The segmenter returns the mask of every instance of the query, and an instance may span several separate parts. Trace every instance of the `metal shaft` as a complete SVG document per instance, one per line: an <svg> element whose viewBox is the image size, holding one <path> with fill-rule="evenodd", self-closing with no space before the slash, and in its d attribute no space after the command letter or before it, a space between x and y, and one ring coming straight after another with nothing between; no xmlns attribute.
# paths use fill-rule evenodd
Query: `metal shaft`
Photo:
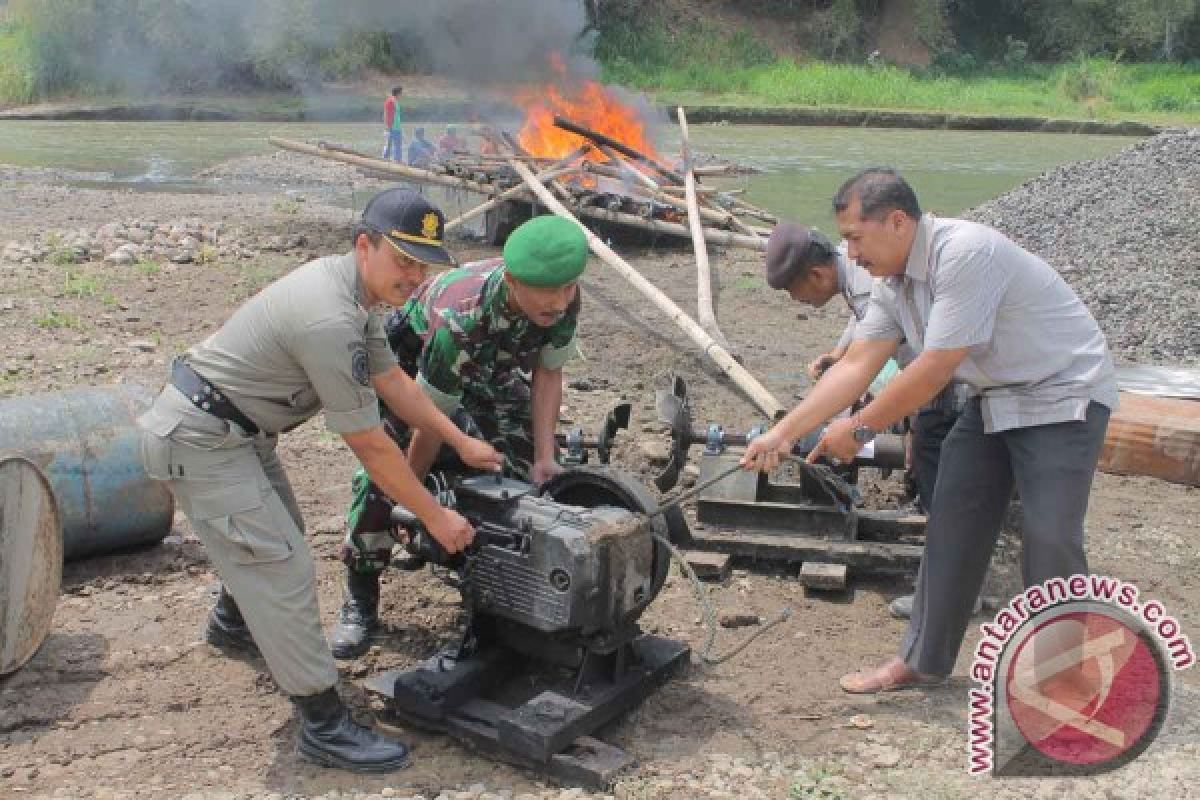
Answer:
<svg viewBox="0 0 1200 800"><path fill-rule="evenodd" d="M661 505L656 509L647 513L645 518L650 519L680 505L687 500L739 470L743 469L740 463L736 463L708 480L697 484L690 489L681 493L671 500Z"/></svg>

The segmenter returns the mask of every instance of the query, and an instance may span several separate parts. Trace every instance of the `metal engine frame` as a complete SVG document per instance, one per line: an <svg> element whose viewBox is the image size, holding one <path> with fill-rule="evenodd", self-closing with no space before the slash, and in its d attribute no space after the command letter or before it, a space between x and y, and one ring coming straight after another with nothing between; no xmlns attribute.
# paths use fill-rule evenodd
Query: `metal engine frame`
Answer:
<svg viewBox="0 0 1200 800"><path fill-rule="evenodd" d="M389 714L416 727L441 731L489 755L571 785L604 788L634 763L628 753L592 737L596 730L635 707L690 659L690 648L682 642L642 632L633 618L609 629L568 636L542 632L508 618L487 613L487 604L463 585L470 617L460 640L415 667L384 672L366 680L365 689L383 698ZM658 507L652 494L631 476L602 467L579 467L567 470L541 487L536 494L561 504L592 509L614 507L643 514ZM655 541L650 604L665 580L670 558L665 547ZM658 535L669 535L669 523L658 517L647 522ZM458 574L470 573L464 564Z"/></svg>
<svg viewBox="0 0 1200 800"><path fill-rule="evenodd" d="M871 573L907 573L915 570L921 559L925 516L906 512L863 509L856 483L859 468L895 469L904 467L904 443L902 437L883 433L852 464L836 467L789 462L773 475L740 472L701 491L696 501L697 528L691 531L688 548L770 561L841 566ZM743 447L765 430L759 426L742 435L730 433L715 423L701 429L693 427L692 409L683 378L671 375L669 388L655 393L659 420L671 427L672 447L668 463L654 483L664 492L673 487L687 462L690 446L698 444L705 447L699 459L699 483L737 463L740 454L727 452L729 447ZM796 444L792 453L800 458L814 449L822 431L816 431Z"/></svg>

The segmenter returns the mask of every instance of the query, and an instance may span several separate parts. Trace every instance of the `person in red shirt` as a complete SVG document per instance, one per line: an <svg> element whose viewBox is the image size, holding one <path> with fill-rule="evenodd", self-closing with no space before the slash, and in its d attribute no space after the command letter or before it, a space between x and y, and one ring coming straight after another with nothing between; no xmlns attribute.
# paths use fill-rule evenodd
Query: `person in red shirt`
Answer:
<svg viewBox="0 0 1200 800"><path fill-rule="evenodd" d="M390 158L395 161L403 162L404 156L402 126L402 109L399 102L403 90L401 86L394 86L385 101L383 119L385 126L386 139L381 158L386 159Z"/></svg>

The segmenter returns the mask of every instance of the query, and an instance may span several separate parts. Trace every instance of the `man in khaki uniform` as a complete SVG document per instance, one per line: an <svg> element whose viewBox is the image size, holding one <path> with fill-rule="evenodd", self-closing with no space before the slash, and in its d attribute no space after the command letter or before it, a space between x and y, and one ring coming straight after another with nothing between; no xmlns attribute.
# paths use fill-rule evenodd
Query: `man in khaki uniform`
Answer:
<svg viewBox="0 0 1200 800"><path fill-rule="evenodd" d="M473 467L498 470L502 457L487 443L468 437L442 415L397 364L386 341L377 304L401 305L423 280L428 266L454 263L442 245L444 216L413 191L392 189L368 202L349 254L314 260L278 280L243 305L218 331L174 362L169 383L139 422L143 430L143 458L149 475L167 482L225 584L208 624L207 639L221 646L258 647L279 687L294 700L304 719L297 752L316 763L359 771L387 771L408 765L408 748L354 722L336 690L338 674L319 622L313 560L303 537L303 519L275 450L277 437L323 410L327 429L342 436L381 490L414 512L447 550L456 553L472 541L473 529L463 517L438 505L415 478L398 446L382 430L378 401L415 428L433 431Z"/></svg>

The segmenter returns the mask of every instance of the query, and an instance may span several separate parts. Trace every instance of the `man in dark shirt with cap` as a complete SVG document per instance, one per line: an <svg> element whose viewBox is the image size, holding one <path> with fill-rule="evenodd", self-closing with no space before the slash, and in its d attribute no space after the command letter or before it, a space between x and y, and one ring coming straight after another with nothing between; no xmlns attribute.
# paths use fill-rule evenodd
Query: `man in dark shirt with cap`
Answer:
<svg viewBox="0 0 1200 800"><path fill-rule="evenodd" d="M832 244L821 232L796 223L783 222L776 226L769 237L765 259L766 281L771 288L788 292L792 299L820 309L840 293L852 315L835 348L812 362L808 371L815 380L840 360L853 340L856 326L866 314L874 281L871 275ZM954 381L913 417L912 466L920 505L926 513L931 506L942 442L957 418L966 397L964 384ZM901 367L910 363L915 356L907 345L901 343L895 356ZM909 604L903 602L892 610L899 616Z"/></svg>
<svg viewBox="0 0 1200 800"><path fill-rule="evenodd" d="M317 259L282 277L243 304L219 330L175 361L168 385L140 419L143 461L150 477L166 481L224 582L205 635L214 645L261 651L277 685L295 702L303 718L297 750L303 758L325 765L366 772L394 770L408 765L407 746L355 723L335 688L339 676L319 622L313 560L303 536L303 521L290 484L275 451L278 436L323 411L326 429L341 435L383 492L411 509L450 553L468 545L475 533L465 518L441 505L420 485L401 452L380 426L379 400L417 429L433 431L454 447L465 462L483 469L499 469L500 456L489 444L462 434L397 365L386 341L377 305L404 303L432 265L453 264L442 243L444 216L415 191L395 189L378 194L365 208L350 254Z"/></svg>

